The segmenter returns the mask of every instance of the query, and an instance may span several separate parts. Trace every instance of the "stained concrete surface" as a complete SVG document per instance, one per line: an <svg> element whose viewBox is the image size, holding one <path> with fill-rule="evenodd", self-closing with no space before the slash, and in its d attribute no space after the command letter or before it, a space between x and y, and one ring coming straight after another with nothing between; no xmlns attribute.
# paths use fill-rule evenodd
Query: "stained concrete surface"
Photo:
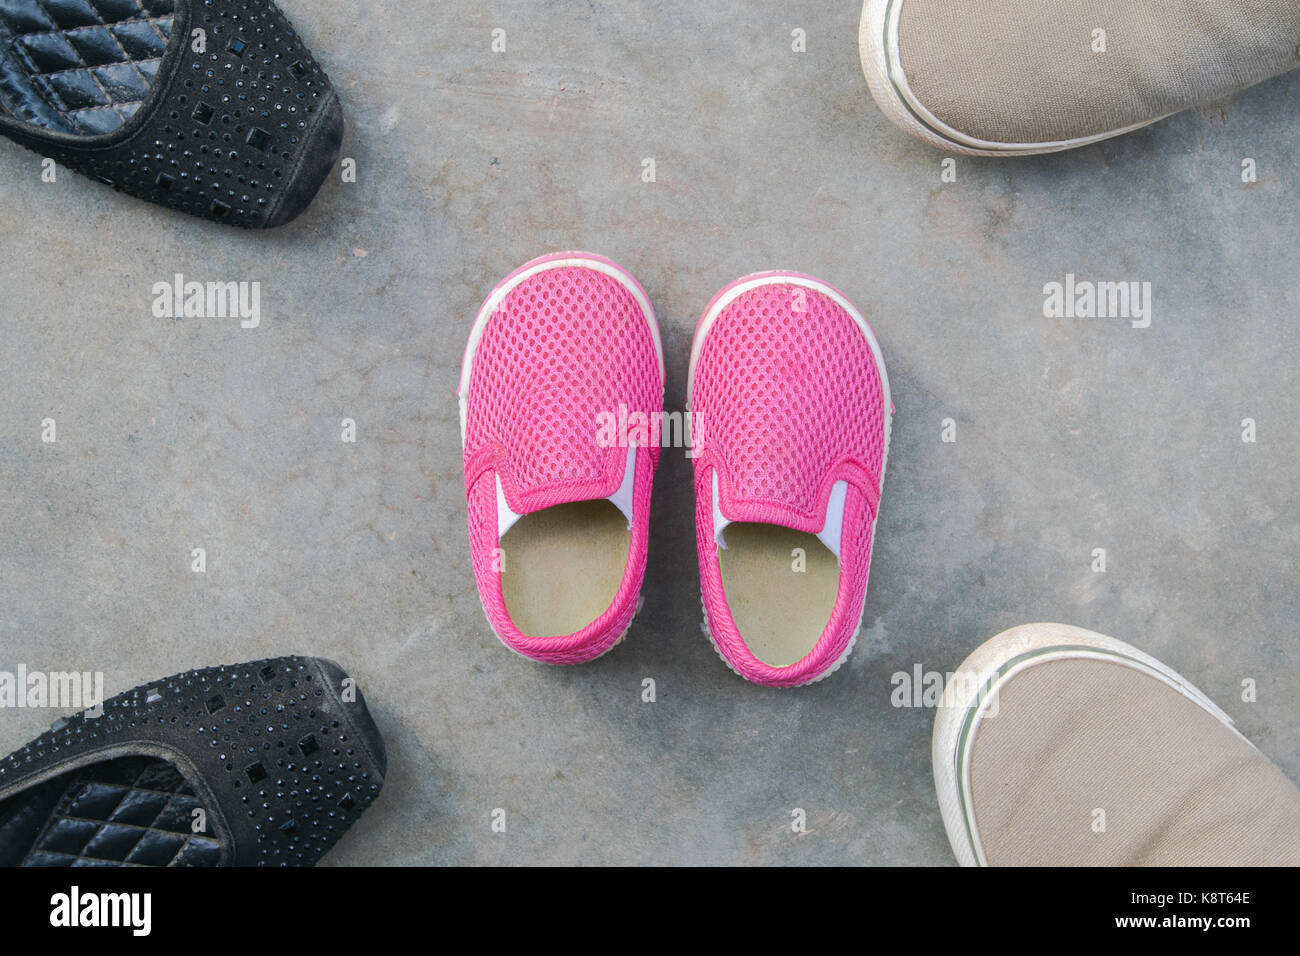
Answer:
<svg viewBox="0 0 1300 956"><path fill-rule="evenodd" d="M1220 702L1262 750L1298 778L1296 422L1300 420L1298 293L1300 74L1073 154L1011 162L959 159L956 183L941 183L940 156L900 134L873 106L857 61L857 3L520 0L428 4L284 0L283 6L338 85L350 123L343 155L357 159L358 183L331 181L301 221L272 234L246 234L146 206L65 171L45 185L36 155L0 142L0 490L0 668L104 670L110 694L186 668L299 651L340 660L360 679L389 743L391 770L382 798L327 859L330 864L707 863L947 864L951 861L930 779L930 710L891 706L891 674L951 670L984 638L1027 620L1062 620L1117 635L1164 659ZM668 453L656 486L646 606L623 647L588 667L548 670L505 651L484 624L468 559L455 388L464 340L481 299L511 268L540 253L572 247L608 254L635 272L658 308L668 358L670 407L680 408L693 323L714 291L738 275L770 267L809 271L843 288L868 314L883 344L899 409L862 640L849 665L825 683L793 693L754 688L729 673L700 632L688 461ZM261 281L263 324L154 318L151 287L179 272L192 279ZM1153 324L1043 318L1043 285L1066 276L1153 283ZM9 751L45 729L49 712L0 711L0 750ZM207 573L189 571L193 547L207 548ZM339 441L342 418L358 422L357 444ZM1242 419L1258 421L1258 443L1241 442ZM792 809L807 811L808 833L791 833ZM57 444L40 442L43 419L57 420ZM1245 157L1257 160L1258 183L1240 182ZM492 809L507 810L505 834L490 832ZM808 52L791 52L793 29L807 30ZM1092 573L1093 549L1106 548L1108 572ZM506 29L507 52L490 52L493 29ZM642 679L656 680L657 703L641 702ZM644 158L654 157L658 182L642 183ZM956 421L956 443L939 440L945 418ZM1258 701L1242 701L1243 680L1257 682Z"/></svg>

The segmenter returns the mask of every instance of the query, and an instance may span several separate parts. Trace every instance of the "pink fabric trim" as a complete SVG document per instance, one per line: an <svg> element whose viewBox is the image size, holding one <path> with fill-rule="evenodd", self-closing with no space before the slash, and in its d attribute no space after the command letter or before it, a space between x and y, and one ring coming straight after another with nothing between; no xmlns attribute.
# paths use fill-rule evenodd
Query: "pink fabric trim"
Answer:
<svg viewBox="0 0 1300 956"><path fill-rule="evenodd" d="M743 677L757 684L775 687L796 687L812 681L834 665L846 651L860 623L865 602L872 545L872 517L866 498L858 488L850 486L846 499L840 582L835 605L824 632L812 651L801 660L785 668L772 667L755 657L737 628L723 587L718 551L713 537L712 494L712 470L700 469L695 481L697 538L702 592L711 635L724 657Z"/></svg>
<svg viewBox="0 0 1300 956"><path fill-rule="evenodd" d="M471 553L476 581L487 619L498 637L513 650L527 657L547 664L570 665L584 663L604 654L624 635L635 615L646 568L651 497L655 469L654 456L638 454L634 481L634 518L629 545L629 558L619 590L609 608L589 626L571 635L536 637L525 635L515 627L504 601L500 576L493 568L494 549L498 548L495 479L495 471L485 470L468 492Z"/></svg>

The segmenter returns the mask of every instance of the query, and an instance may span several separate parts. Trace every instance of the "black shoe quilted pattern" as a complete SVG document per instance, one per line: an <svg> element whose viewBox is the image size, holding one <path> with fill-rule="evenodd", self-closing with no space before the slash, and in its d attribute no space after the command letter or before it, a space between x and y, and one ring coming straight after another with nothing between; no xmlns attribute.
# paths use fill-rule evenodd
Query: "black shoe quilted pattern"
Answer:
<svg viewBox="0 0 1300 956"><path fill-rule="evenodd" d="M14 813L0 829L0 858L9 857L5 862L23 866L215 866L220 858L220 843L212 836L193 833L194 811L203 808L183 776L168 762L145 757L127 757L106 761L49 781L25 796L26 815ZM50 806L48 815L31 811Z"/></svg>
<svg viewBox="0 0 1300 956"><path fill-rule="evenodd" d="M0 762L0 866L122 866L313 865L377 797L387 768L384 744L359 691L348 701L344 672L331 662L309 658L285 658L189 672L106 701L102 717L74 716ZM197 810L206 815L206 828L194 833Z"/></svg>
<svg viewBox="0 0 1300 956"><path fill-rule="evenodd" d="M275 227L292 220L308 206L337 160L343 133L342 113L335 90L272 0L0 0L0 132L46 157L138 197L212 220L253 228ZM194 31L202 31L204 52L197 52Z"/></svg>
<svg viewBox="0 0 1300 956"><path fill-rule="evenodd" d="M174 24L175 0L34 0L0 5L0 48L8 52L0 62L0 103L12 116L42 128L72 135L96 135L116 130L139 109L156 77Z"/></svg>

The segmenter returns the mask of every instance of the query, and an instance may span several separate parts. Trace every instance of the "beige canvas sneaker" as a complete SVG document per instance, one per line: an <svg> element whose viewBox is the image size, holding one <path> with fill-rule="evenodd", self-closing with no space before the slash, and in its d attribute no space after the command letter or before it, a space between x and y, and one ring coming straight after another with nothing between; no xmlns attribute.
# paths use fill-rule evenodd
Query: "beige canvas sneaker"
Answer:
<svg viewBox="0 0 1300 956"><path fill-rule="evenodd" d="M1300 66L1300 5L1293 0L983 0L867 0L862 15L860 41L862 61L874 99L892 121L926 143L945 150L974 155L1025 155L1065 150L1129 132L1186 109L1222 98Z"/></svg>
<svg viewBox="0 0 1300 956"><path fill-rule="evenodd" d="M1300 865L1300 789L1233 727L1232 720L1192 685L1159 661L1118 640L1066 625L1034 624L1007 631L978 648L949 680L936 720L932 745L933 768L941 811L952 847L962 865L1160 865L1201 866Z"/></svg>

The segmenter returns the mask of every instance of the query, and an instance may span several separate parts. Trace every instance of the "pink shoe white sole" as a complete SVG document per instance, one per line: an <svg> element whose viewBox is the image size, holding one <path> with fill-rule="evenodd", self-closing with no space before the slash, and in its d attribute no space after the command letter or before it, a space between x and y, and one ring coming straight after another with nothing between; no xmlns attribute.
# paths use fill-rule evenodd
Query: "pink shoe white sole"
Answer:
<svg viewBox="0 0 1300 956"><path fill-rule="evenodd" d="M719 576L716 547L707 517L717 506L706 507L703 500L723 493L722 488L711 492L702 476L712 469L707 449L696 451L697 535L701 568L702 600L705 611L703 629L724 662L741 677L764 686L787 687L808 685L827 678L847 660L855 645L865 611L865 593L892 428L893 409L887 374L879 342L860 311L839 291L825 282L800 273L776 271L753 274L730 284L716 295L702 315L693 343L688 386L688 402L693 414L704 411L706 433L728 428L751 433L771 426L771 414L759 408L752 421L725 415L722 423L707 421L708 410L698 407L696 390L701 361L719 320L737 301L760 289L774 286L820 298L831 314L840 314L851 320L859 337L860 363L874 369L874 387L878 393L881 434L878 481L869 463L857 480L875 487L864 559L850 570L861 583L846 589L843 584L826 632L808 655L790 666L776 667L759 660L749 649L733 622ZM810 514L797 515L777 501L750 507L737 520L770 522L814 533L818 530ZM727 333L745 339L758 330L733 324ZM805 475L801 479L810 484L825 483L821 476ZM776 368L788 355L772 356L767 365ZM749 456L764 454L761 446L747 445ZM830 395L827 415L839 413ZM788 421L786 430L798 429L801 423ZM842 338L849 326L843 324L835 333ZM745 383L728 383L743 392ZM731 518L717 513L713 521Z"/></svg>
<svg viewBox="0 0 1300 956"><path fill-rule="evenodd" d="M494 632L508 648L528 658L549 664L579 664L606 654L624 638L639 607L647 553L650 496L659 450L653 447L602 447L597 442L595 416L623 405L647 412L662 411L664 361L659 330L648 296L632 275L610 260L578 251L547 255L519 267L493 289L478 312L465 352L458 394L470 519L471 554L485 614ZM515 521L557 505L605 498L615 502L629 516L629 549L621 585L608 609L585 627L568 635L529 636L517 629L506 606L499 563L500 540Z"/></svg>

